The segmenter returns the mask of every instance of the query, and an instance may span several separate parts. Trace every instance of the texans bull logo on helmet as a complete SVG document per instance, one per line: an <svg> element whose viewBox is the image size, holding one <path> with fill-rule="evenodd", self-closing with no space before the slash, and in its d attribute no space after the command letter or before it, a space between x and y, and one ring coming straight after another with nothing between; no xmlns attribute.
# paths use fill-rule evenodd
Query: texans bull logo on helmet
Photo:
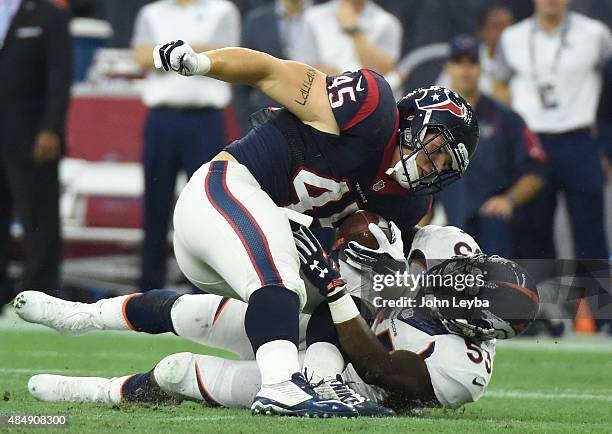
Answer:
<svg viewBox="0 0 612 434"><path fill-rule="evenodd" d="M469 111L466 106L461 100L457 94L447 89L435 86L433 86L427 89L424 89L423 97L416 99L417 107L422 110L447 111L460 118L464 119L468 125L471 120L467 119Z"/></svg>

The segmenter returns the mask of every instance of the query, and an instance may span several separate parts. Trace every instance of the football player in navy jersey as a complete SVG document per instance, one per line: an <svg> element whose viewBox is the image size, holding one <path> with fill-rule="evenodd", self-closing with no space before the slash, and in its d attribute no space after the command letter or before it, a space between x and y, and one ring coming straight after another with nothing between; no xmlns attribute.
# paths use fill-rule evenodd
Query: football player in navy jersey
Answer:
<svg viewBox="0 0 612 434"><path fill-rule="evenodd" d="M478 124L468 103L455 93L438 87L416 90L396 104L389 86L381 76L370 70L359 70L331 78L309 66L296 62L280 60L266 54L242 48L227 48L199 54L181 40L155 47L153 54L155 66L187 76L196 75L255 86L285 108L260 113L258 124L243 138L233 143L193 175L178 199L174 214L174 249L179 266L188 279L203 290L248 302L245 327L260 369L262 386L252 405L253 413L276 413L293 415L352 416L355 411L338 401L326 400L315 393L300 373L297 353L299 312L306 303L306 294L287 212L281 206L315 218L320 226L333 226L344 217L359 209L370 210L398 223L400 229L412 227L426 212L430 199L415 194L439 189L465 172L478 143Z"/></svg>

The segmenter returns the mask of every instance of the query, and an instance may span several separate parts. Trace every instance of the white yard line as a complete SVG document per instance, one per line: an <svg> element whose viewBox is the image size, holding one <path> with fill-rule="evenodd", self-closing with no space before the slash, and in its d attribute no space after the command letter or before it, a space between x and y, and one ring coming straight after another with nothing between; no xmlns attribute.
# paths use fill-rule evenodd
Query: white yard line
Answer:
<svg viewBox="0 0 612 434"><path fill-rule="evenodd" d="M170 417L165 414L163 414L156 418L163 419L165 423L166 421L175 422L188 422L226 420L231 420L236 418L236 416L230 415L222 416L224 415L216 416L182 416ZM81 414L72 416L70 418L77 419L96 420L100 420L106 418L114 418L114 415L92 415ZM154 415L148 415L149 418L155 420L156 416Z"/></svg>
<svg viewBox="0 0 612 434"><path fill-rule="evenodd" d="M581 337L575 336L556 340L548 338L544 339L521 339L521 338L505 341L497 340L497 347L500 349L513 349L524 350L547 351L580 352L591 352L612 353L612 338L605 336L585 336Z"/></svg>
<svg viewBox="0 0 612 434"><path fill-rule="evenodd" d="M82 349L76 348L72 350L52 351L26 350L19 349L19 356L50 357L60 357L64 359L79 358L87 358L91 359L92 355ZM95 357L103 358L124 359L130 360L133 359L138 359L140 360L149 359L152 355L140 352L131 352L122 350L119 352L95 352ZM8 354L12 351L6 351ZM4 351L0 351L0 353L4 353Z"/></svg>
<svg viewBox="0 0 612 434"><path fill-rule="evenodd" d="M585 400L608 401L612 401L612 390L610 394L577 392L572 390L567 390L559 389L552 391L539 390L537 391L531 391L504 389L496 389L485 392L485 397L498 398L538 399L545 400L563 400L567 399L574 400Z"/></svg>
<svg viewBox="0 0 612 434"><path fill-rule="evenodd" d="M164 421L207 421L224 420L228 420L235 419L235 416L231 416L191 416L169 417L163 417Z"/></svg>
<svg viewBox="0 0 612 434"><path fill-rule="evenodd" d="M7 376L33 375L38 374L51 374L77 376L101 376L100 371L85 370L69 369L57 369L41 368L37 369L27 368L0 368L0 375ZM112 375L107 377L112 377Z"/></svg>

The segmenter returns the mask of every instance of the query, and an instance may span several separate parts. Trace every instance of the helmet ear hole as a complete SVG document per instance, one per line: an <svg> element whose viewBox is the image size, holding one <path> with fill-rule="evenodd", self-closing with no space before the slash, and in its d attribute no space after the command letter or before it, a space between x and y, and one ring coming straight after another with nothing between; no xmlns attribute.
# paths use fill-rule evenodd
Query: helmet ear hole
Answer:
<svg viewBox="0 0 612 434"><path fill-rule="evenodd" d="M413 140L412 136L412 132L410 128L407 128L402 131L401 132L402 145L409 149L413 150L414 148Z"/></svg>
<svg viewBox="0 0 612 434"><path fill-rule="evenodd" d="M409 106L402 110L401 114L403 118L402 120L409 121L409 122L413 120L416 114L416 107L414 106Z"/></svg>

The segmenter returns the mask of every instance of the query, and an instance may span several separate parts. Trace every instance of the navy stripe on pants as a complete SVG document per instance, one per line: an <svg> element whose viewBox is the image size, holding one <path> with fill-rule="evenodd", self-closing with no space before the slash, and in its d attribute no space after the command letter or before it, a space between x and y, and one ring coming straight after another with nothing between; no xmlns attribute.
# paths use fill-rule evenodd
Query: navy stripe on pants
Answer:
<svg viewBox="0 0 612 434"><path fill-rule="evenodd" d="M212 161L205 183L206 193L210 202L232 227L234 231L239 237L261 282L261 286L274 285L282 285L282 280L273 260L271 252L265 235L256 221L250 213L228 189L226 180L228 161Z"/></svg>

